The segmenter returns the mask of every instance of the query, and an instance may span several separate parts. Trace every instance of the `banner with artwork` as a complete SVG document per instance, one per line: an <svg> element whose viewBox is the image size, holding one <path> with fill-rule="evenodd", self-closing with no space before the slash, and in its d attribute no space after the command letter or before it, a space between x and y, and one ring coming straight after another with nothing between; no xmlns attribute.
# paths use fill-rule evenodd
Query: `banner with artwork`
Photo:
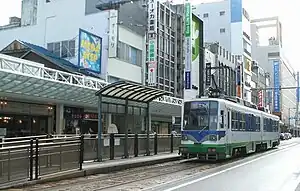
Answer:
<svg viewBox="0 0 300 191"><path fill-rule="evenodd" d="M102 38L84 30L80 29L79 32L79 44L78 61L78 65L83 68L90 70L97 73L101 73L101 69L102 43Z"/></svg>

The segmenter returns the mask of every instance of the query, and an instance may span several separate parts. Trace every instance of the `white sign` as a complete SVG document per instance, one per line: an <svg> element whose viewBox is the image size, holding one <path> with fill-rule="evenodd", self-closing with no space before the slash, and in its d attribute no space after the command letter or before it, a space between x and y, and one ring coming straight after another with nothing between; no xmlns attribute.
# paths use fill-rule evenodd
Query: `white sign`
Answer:
<svg viewBox="0 0 300 191"><path fill-rule="evenodd" d="M148 31L149 35L151 33L156 33L157 31L157 0L149 0L148 9Z"/></svg>
<svg viewBox="0 0 300 191"><path fill-rule="evenodd" d="M109 13L109 51L109 57L117 57L117 51L118 33L118 11L116 10L110 10Z"/></svg>
<svg viewBox="0 0 300 191"><path fill-rule="evenodd" d="M185 58L186 60L185 71L191 72L189 71L191 71L192 55L191 48L192 50L192 41L191 37L187 37L185 38L186 42L186 54Z"/></svg>
<svg viewBox="0 0 300 191"><path fill-rule="evenodd" d="M155 86L156 84L157 69L157 65L156 62L148 62L148 85L151 86Z"/></svg>
<svg viewBox="0 0 300 191"><path fill-rule="evenodd" d="M156 86L157 82L157 42L156 38L157 28L157 0L149 0L148 9L148 86Z"/></svg>

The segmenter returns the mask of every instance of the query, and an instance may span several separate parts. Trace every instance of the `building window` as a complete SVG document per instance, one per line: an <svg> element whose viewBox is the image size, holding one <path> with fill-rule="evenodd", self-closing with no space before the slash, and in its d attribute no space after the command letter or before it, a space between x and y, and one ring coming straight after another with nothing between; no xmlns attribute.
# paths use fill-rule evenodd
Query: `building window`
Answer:
<svg viewBox="0 0 300 191"><path fill-rule="evenodd" d="M220 31L220 33L225 33L225 28L221 28Z"/></svg>
<svg viewBox="0 0 300 191"><path fill-rule="evenodd" d="M118 58L121 60L132 64L141 66L142 64L142 51L133 47L129 45L119 41L118 44Z"/></svg>
<svg viewBox="0 0 300 191"><path fill-rule="evenodd" d="M204 18L208 18L209 16L209 14L208 13L204 13L203 16Z"/></svg>
<svg viewBox="0 0 300 191"><path fill-rule="evenodd" d="M48 43L46 48L58 57L64 58L68 58L75 57L75 40L68 40L66 41L58 42Z"/></svg>
<svg viewBox="0 0 300 191"><path fill-rule="evenodd" d="M224 16L225 15L225 11L220 11L220 16Z"/></svg>

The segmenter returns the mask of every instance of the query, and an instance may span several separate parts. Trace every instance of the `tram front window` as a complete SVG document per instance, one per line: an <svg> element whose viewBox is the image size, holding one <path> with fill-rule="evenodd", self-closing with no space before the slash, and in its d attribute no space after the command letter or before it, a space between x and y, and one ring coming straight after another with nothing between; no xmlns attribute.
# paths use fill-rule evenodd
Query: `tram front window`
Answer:
<svg viewBox="0 0 300 191"><path fill-rule="evenodd" d="M184 130L215 130L217 129L218 119L218 102L214 101L195 101L193 102L186 102L184 105Z"/></svg>

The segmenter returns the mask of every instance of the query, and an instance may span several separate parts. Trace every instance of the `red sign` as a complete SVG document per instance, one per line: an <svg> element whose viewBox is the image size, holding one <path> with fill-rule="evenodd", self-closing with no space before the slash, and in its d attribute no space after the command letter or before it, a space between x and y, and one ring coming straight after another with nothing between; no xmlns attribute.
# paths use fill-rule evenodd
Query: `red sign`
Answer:
<svg viewBox="0 0 300 191"><path fill-rule="evenodd" d="M263 93L261 89L258 93L258 107L263 107Z"/></svg>

